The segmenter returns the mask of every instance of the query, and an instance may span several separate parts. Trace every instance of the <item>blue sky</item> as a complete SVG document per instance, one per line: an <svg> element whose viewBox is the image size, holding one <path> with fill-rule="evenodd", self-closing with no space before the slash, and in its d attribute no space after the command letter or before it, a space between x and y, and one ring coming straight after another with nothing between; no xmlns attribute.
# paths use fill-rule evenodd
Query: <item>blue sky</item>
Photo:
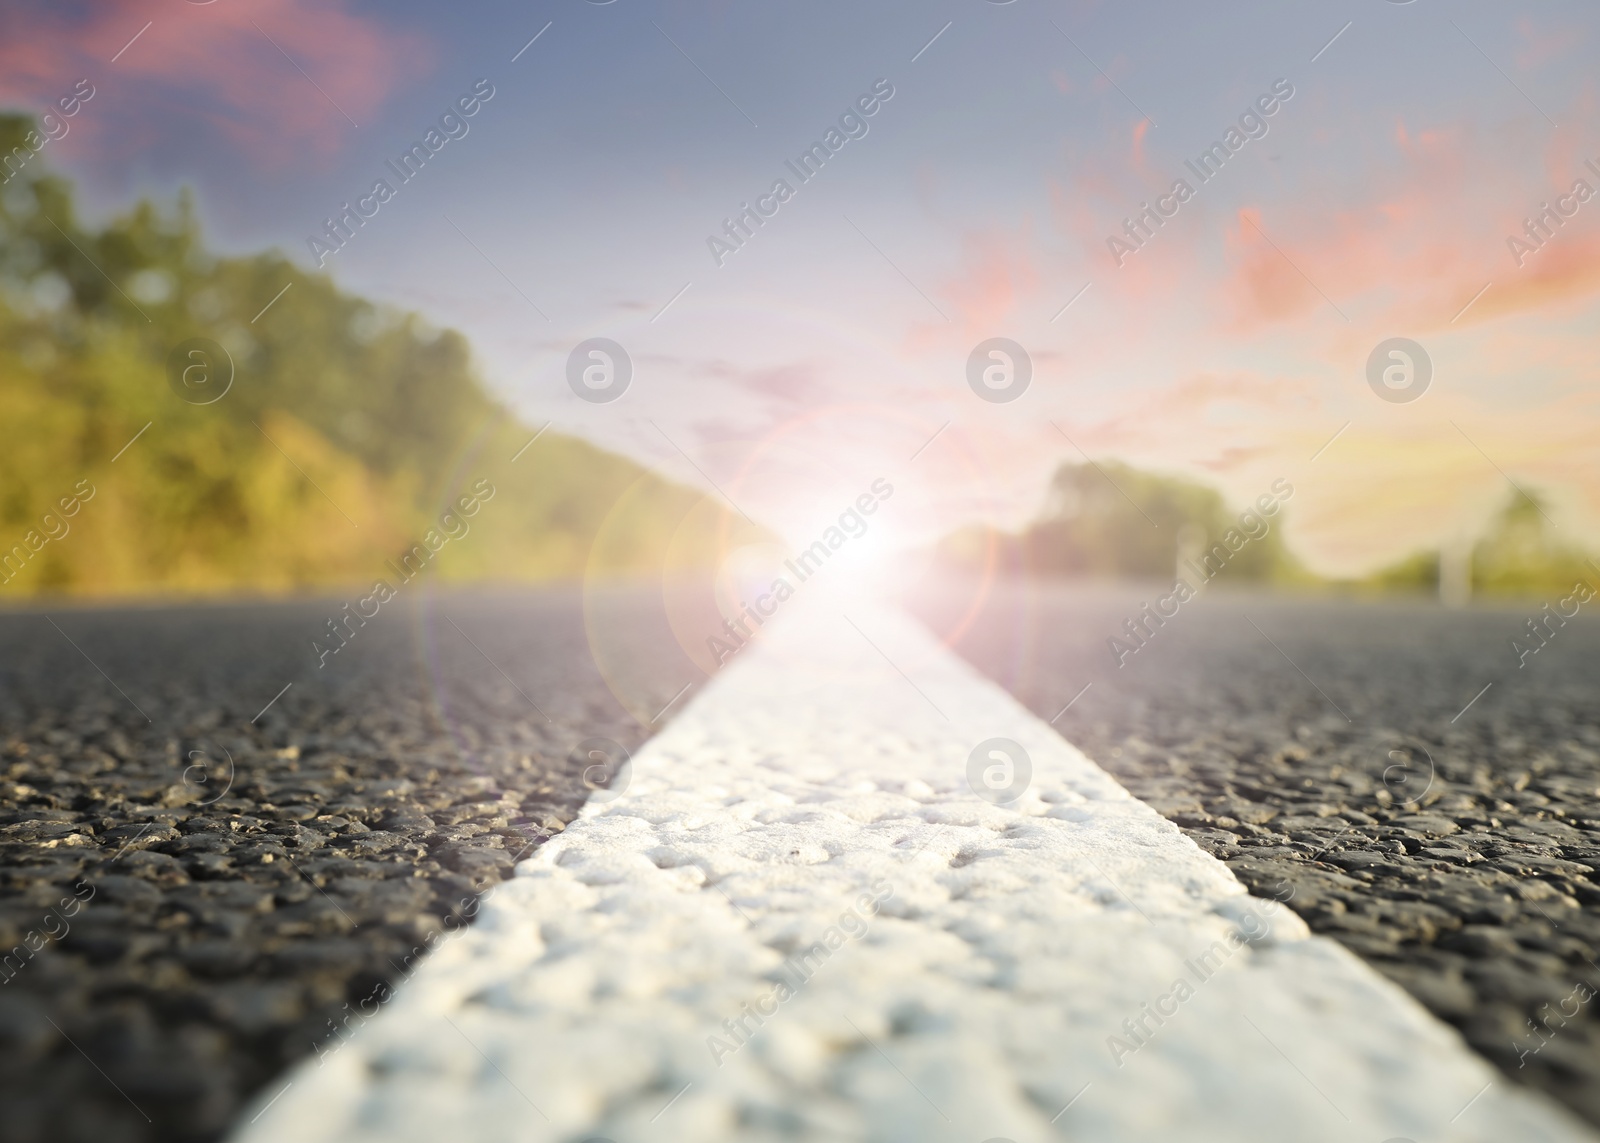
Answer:
<svg viewBox="0 0 1600 1143"><path fill-rule="evenodd" d="M0 94L35 110L88 74L99 90L51 157L81 182L99 212L193 185L213 241L232 250L279 246L309 270L306 237L388 171L386 166L480 78L496 95L327 265L338 281L467 332L489 383L529 421L573 431L725 493L798 539L884 473L903 480L898 531L913 540L977 516L1013 522L1035 508L1049 469L1084 452L1206 478L1243 502L1283 475L1296 482L1290 538L1323 567L1348 571L1478 526L1514 481L1547 491L1574 536L1600 531L1590 367L1600 203L1583 208L1520 267L1505 240L1597 156L1591 59L1600 15L1581 3L1230 3L1223 12L1180 3L614 3L313 5L303 0L121 0L105 5L22 4L0 19L12 66ZM1418 339L1436 365L1433 389L1411 405L1378 401L1363 375L1373 345L1396 334ZM579 401L565 383L570 348L597 335L621 342L635 362L632 388L614 404ZM965 383L967 354L994 335L1023 344L1035 366L1030 390L1012 403L980 402ZM1203 186L1184 168L1280 79L1294 88L1252 140ZM784 168L881 79L895 92L809 183ZM781 177L796 193L719 267L706 238ZM1119 267L1105 241L1182 176L1194 196Z"/></svg>

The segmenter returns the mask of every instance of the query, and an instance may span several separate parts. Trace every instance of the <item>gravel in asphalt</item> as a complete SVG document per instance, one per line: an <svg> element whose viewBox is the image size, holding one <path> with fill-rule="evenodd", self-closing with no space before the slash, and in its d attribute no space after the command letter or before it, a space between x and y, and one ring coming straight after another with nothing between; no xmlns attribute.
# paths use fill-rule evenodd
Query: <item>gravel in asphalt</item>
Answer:
<svg viewBox="0 0 1600 1143"><path fill-rule="evenodd" d="M1278 899L1402 986L1513 1080L1543 1090L1600 1125L1600 875L1600 627L1584 616L1548 625L1543 650L1523 658L1528 618L1545 615L1540 602L1452 611L1421 603L1306 602L1210 592L1155 625L1140 609L1166 591L1011 584L980 597L969 587L925 591L916 608L958 650L1229 867L1258 896ZM1110 638L1139 649L1118 656ZM1132 641L1128 620L1149 633Z"/></svg>
<svg viewBox="0 0 1600 1143"><path fill-rule="evenodd" d="M1135 1143L1396 1143L1594 1143L1599 1138L1535 1094L1503 1082L1450 1031L1334 941L1312 936L1290 910L1252 897L1224 866L903 615L887 614L866 600L811 597L783 615L632 761L625 793L596 798L485 903L483 921L434 957L338 1053L305 1062L268 1088L233 1143L598 1143L965 1143L1064 1139ZM1026 751L1001 775L991 752L1001 743Z"/></svg>
<svg viewBox="0 0 1600 1143"><path fill-rule="evenodd" d="M631 751L648 735L649 718L625 710L594 663L587 631L604 626L609 648L626 647L628 706L659 711L697 673L678 655L649 595L618 591L592 601L587 629L577 590L474 596L420 594L389 603L363 626L346 623L345 649L318 668L312 638L328 647L327 620L344 620L343 601L182 608L17 610L0 615L0 1107L0 1138L8 1140L184 1141L217 1139L243 1104L296 1060L338 1045L345 1019L375 1007L431 944L470 921L482 894L574 816L592 786L608 780L620 748Z"/></svg>

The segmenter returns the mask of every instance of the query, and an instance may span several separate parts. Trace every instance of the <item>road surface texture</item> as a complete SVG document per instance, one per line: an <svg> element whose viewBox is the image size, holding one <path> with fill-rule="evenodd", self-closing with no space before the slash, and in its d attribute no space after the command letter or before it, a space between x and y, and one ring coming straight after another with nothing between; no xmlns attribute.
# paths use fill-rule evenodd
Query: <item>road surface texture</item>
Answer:
<svg viewBox="0 0 1600 1143"><path fill-rule="evenodd" d="M612 1140L616 1143L961 1143L1087 1139L1134 1143L1263 1140L1304 1142L1591 1140L1596 1136L1551 1100L1508 1083L1396 986L1271 901L1255 898L1217 861L905 616L814 595L788 605L561 834L531 854L483 906L478 924L445 944L335 1049L283 1076L241 1120L238 1143L400 1143Z"/></svg>
<svg viewBox="0 0 1600 1143"><path fill-rule="evenodd" d="M319 668L310 644L344 613L341 602L172 609L14 611L0 616L0 940L0 1137L9 1140L214 1140L250 1097L297 1059L337 1046L350 1012L371 1006L524 855L574 817L587 792L581 772L603 785L607 754L570 756L581 741L603 736L631 749L644 739L646 722L626 714L592 663L576 591L475 598L420 595L388 603ZM644 637L654 632L650 599L618 593L604 605ZM658 710L690 676L667 654L659 662Z"/></svg>
<svg viewBox="0 0 1600 1143"><path fill-rule="evenodd" d="M1336 938L1454 1027L1510 1080L1550 1093L1593 1123L1600 1123L1600 1024L1592 998L1600 985L1600 629L1586 616L1548 625L1544 649L1524 659L1511 647L1541 606L1449 611L1427 605L1288 602L1215 594L1185 604L1158 627L1140 616L1166 592L1008 586L989 596L953 646L1227 866L1258 896L1284 902L1317 933ZM937 630L954 634L976 593L960 588L929 594L919 608ZM1142 648L1126 634L1130 618L1145 624ZM1123 645L1122 664L1107 642L1115 635Z"/></svg>

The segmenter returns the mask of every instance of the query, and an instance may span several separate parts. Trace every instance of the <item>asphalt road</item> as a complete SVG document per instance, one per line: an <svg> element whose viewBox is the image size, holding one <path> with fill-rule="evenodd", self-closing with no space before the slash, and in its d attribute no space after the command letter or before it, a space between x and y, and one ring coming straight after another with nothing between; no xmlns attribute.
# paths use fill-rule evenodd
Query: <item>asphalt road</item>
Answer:
<svg viewBox="0 0 1600 1143"><path fill-rule="evenodd" d="M1566 621L1521 665L1511 642L1540 604L1450 611L1427 605L1300 602L1214 594L1185 604L1120 657L1108 644L1113 635L1132 647L1124 626L1163 591L1009 586L991 593L970 616L971 587L927 592L917 609L967 657L1233 870L1256 895L1282 900L1318 932L1339 940L1457 1029L1510 1079L1543 1090L1600 1125L1600 1024L1593 999L1600 986L1600 629L1587 615Z"/></svg>
<svg viewBox="0 0 1600 1143"><path fill-rule="evenodd" d="M515 860L572 819L592 785L605 785L620 754L597 737L631 750L647 736L652 716L699 674L675 653L650 593L611 592L585 614L576 591L468 596L416 595L387 604L320 667L311 646L344 602L122 610L18 610L0 615L0 1113L0 1138L8 1140L204 1140L219 1137L243 1103L295 1060L337 1046L346 1015L374 1007L440 935L469 921L481 893L508 875ZM624 709L591 656L589 631L601 631L634 714Z"/></svg>
<svg viewBox="0 0 1600 1143"><path fill-rule="evenodd" d="M292 1062L336 1046L343 1016L378 1003L441 932L469 921L479 896L578 811L597 736L631 749L690 697L679 690L700 677L675 650L650 593L612 593L586 619L575 592L408 598L384 609L319 669L309 646L343 602L124 610L23 610L0 615L0 1139L211 1140ZM1255 893L1280 900L1405 987L1514 1080L1543 1089L1600 1123L1600 1036L1588 996L1600 987L1600 697L1600 628L1572 619L1521 669L1509 642L1536 608L1446 612L1423 606L1311 604L1215 596L1185 604L1119 667L1107 643L1154 593L1012 590L990 597L954 645L1236 872ZM925 597L919 610L942 629L964 610L961 593ZM594 664L598 642L628 710Z"/></svg>

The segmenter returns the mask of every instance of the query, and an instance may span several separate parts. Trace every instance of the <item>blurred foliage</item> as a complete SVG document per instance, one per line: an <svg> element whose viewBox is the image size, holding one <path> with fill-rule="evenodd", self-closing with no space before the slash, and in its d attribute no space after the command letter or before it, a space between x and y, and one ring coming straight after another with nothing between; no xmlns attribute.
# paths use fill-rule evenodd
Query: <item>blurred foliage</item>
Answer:
<svg viewBox="0 0 1600 1143"><path fill-rule="evenodd" d="M940 562L972 572L989 566L1005 576L1114 578L1170 581L1178 572L1178 550L1210 549L1231 530L1248 531L1216 491L1188 480L1144 472L1110 460L1094 465L1065 463L1053 475L1041 513L1018 534L974 526L955 532L937 546ZM1544 502L1517 491L1470 551L1472 597L1542 597L1566 593L1581 579L1600 587L1600 566L1585 551L1558 541ZM1257 515L1271 529L1230 555L1216 581L1303 588L1358 596L1408 593L1438 595L1441 553L1419 551L1364 577L1344 579L1321 578L1302 565L1282 540L1287 507L1281 506L1274 516ZM1183 575L1192 585L1204 577Z"/></svg>
<svg viewBox="0 0 1600 1143"><path fill-rule="evenodd" d="M1521 595L1568 591L1579 579L1597 579L1587 553L1557 540L1552 534L1555 528L1541 501L1518 490L1483 539L1473 549L1472 578L1474 592L1495 595Z"/></svg>
<svg viewBox="0 0 1600 1143"><path fill-rule="evenodd" d="M1145 472L1112 460L1093 465L1065 463L1053 475L1041 514L1018 535L975 526L953 534L938 546L942 560L973 570L993 559L1002 574L1054 577L1137 578L1170 581L1177 577L1180 546L1186 558L1197 558L1232 532L1240 536L1257 535L1229 555L1215 581L1287 584L1313 580L1283 545L1281 530L1286 510L1269 492L1275 511L1270 517L1252 509L1253 519L1241 524L1241 513L1230 512L1218 491L1187 480Z"/></svg>
<svg viewBox="0 0 1600 1143"><path fill-rule="evenodd" d="M497 405L476 378L464 337L348 293L276 253L220 258L206 249L187 193L166 211L146 201L98 230L79 222L70 185L44 168L42 156L29 161L0 188L0 552L12 554L4 594L282 591L367 581L424 535L481 478L497 492L469 522L471 537L445 543L431 566L445 577L521 580L582 576L592 538L604 521L615 536L606 571L619 575L652 571L701 496L579 440L547 432L513 465L510 459L534 433ZM227 348L236 369L231 390L213 405L189 405L168 386L167 358L178 342L207 337ZM0 115L0 155L22 146L32 121ZM94 495L69 517L64 506L82 480ZM607 521L614 505L631 489L629 519ZM698 526L708 560L717 537Z"/></svg>
<svg viewBox="0 0 1600 1143"><path fill-rule="evenodd" d="M1471 549L1471 589L1474 597L1541 597L1568 593L1580 579L1600 586L1600 570L1586 551L1559 540L1544 500L1517 489ZM1355 586L1390 590L1434 592L1438 589L1439 557L1435 552L1420 552L1381 570Z"/></svg>
<svg viewBox="0 0 1600 1143"><path fill-rule="evenodd" d="M1343 581L1343 586L1359 594L1424 593L1436 595L1439 589L1440 554L1434 550L1415 553L1358 580Z"/></svg>

